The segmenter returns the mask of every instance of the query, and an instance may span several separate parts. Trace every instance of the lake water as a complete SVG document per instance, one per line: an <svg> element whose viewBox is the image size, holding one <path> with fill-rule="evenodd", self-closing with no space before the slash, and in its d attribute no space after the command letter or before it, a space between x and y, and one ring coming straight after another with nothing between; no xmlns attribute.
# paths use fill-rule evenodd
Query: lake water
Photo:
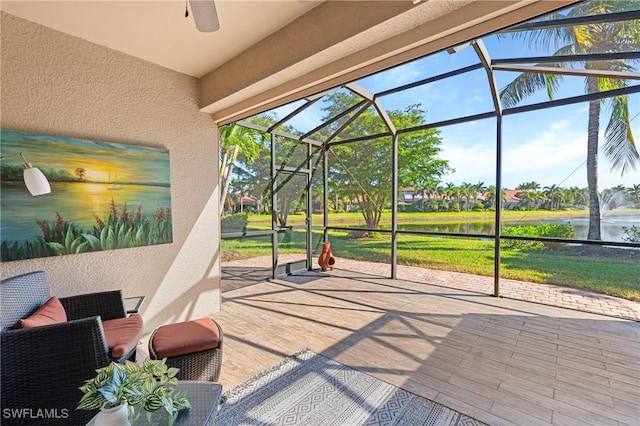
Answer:
<svg viewBox="0 0 640 426"><path fill-rule="evenodd" d="M57 212L64 220L71 221L90 232L96 222L94 214L104 220L109 215L111 199L115 201L116 208L119 214L126 203L129 212L136 212L139 206L142 206L142 214L151 218L158 208L166 208L171 206L170 187L135 185L122 185L121 189L111 191L106 184L67 182L51 182L51 194L34 197L26 190L23 183L12 182L2 184L0 196L1 209L0 224L0 239L4 241L33 240L42 235L36 220L45 220L50 224L55 223Z"/></svg>
<svg viewBox="0 0 640 426"><path fill-rule="evenodd" d="M474 222L472 223L452 223L432 225L421 225L403 224L397 226L401 230L435 232L471 234L480 234L495 235L495 229L494 222ZM640 227L640 216L628 215L624 215L614 216L610 215L601 220L601 236L603 241L622 242L625 236L623 228L625 227L629 228L634 225ZM551 219L544 222L552 224L572 224L575 234L575 239L580 240L586 240L588 232L588 218L570 218L568 219ZM523 220L519 221L503 221L502 226L533 225L542 223L543 221L537 220L528 221Z"/></svg>

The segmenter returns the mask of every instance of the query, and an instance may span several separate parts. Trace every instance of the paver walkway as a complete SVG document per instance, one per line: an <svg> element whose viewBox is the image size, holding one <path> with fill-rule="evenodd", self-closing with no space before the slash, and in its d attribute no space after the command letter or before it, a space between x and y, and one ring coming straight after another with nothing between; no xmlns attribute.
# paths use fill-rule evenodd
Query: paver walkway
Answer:
<svg viewBox="0 0 640 426"><path fill-rule="evenodd" d="M640 321L640 303L587 291L553 285L531 283L507 279L500 279L500 296L539 303L632 320ZM428 269L398 265L397 274L398 279L429 284L486 294L493 294L493 278L463 273ZM245 285L249 282L260 282L270 275L272 256L263 256L255 258L222 262L223 291ZM388 264L337 258L336 269L355 271L385 277L390 276L390 265ZM287 262L286 258L281 256L280 262ZM317 267L317 259L313 263Z"/></svg>

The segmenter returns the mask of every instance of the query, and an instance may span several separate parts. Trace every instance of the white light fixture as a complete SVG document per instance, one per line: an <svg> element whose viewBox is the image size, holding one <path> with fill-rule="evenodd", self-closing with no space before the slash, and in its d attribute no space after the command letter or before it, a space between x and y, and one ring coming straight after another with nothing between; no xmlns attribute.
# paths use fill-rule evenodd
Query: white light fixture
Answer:
<svg viewBox="0 0 640 426"><path fill-rule="evenodd" d="M447 51L450 54L454 54L461 51L462 50L467 47L470 46L471 42L466 42L459 45L448 48Z"/></svg>
<svg viewBox="0 0 640 426"><path fill-rule="evenodd" d="M214 1L215 0L189 0L189 6L190 4L197 30L201 32L212 32L217 31L220 27L217 15L216 7ZM185 17L189 17L188 8L185 11Z"/></svg>
<svg viewBox="0 0 640 426"><path fill-rule="evenodd" d="M0 157L0 161L10 157L19 156L22 158L25 168L23 174L25 184L31 195L36 196L46 194L51 192L50 185L46 177L38 168L34 167L28 162L23 154L20 152L15 154Z"/></svg>

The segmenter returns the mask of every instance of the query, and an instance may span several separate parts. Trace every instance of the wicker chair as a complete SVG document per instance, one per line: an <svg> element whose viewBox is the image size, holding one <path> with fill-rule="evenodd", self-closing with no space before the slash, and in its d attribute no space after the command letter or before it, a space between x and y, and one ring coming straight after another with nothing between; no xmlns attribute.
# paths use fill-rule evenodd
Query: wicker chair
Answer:
<svg viewBox="0 0 640 426"><path fill-rule="evenodd" d="M166 365L180 370L176 376L179 380L189 380L217 382L219 377L222 363L223 333L221 326L211 318L201 318L199 319L161 326L153 332L149 339L148 347L150 359L161 359L166 358Z"/></svg>
<svg viewBox="0 0 640 426"><path fill-rule="evenodd" d="M40 271L9 278L0 282L0 310L1 378L0 387L2 410L1 425L85 425L96 413L91 411L75 411L82 394L78 388L88 379L95 375L95 369L105 366L112 360L101 321L126 317L121 291L112 291L59 298L67 314L67 322L24 329L14 329L17 322L31 314L51 297L44 272ZM121 362L135 356L135 345L133 350L114 360Z"/></svg>

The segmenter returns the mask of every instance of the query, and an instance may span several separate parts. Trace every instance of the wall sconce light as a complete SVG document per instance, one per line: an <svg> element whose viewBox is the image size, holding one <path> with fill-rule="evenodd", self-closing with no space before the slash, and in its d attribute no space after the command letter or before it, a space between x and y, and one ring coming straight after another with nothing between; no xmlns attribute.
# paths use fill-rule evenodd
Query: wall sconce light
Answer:
<svg viewBox="0 0 640 426"><path fill-rule="evenodd" d="M24 163L25 168L23 174L25 184L31 195L36 196L46 194L51 192L50 184L45 176L38 168L34 167L28 162L23 154L20 152L18 153L0 157L0 161L4 160L11 157L20 156Z"/></svg>

